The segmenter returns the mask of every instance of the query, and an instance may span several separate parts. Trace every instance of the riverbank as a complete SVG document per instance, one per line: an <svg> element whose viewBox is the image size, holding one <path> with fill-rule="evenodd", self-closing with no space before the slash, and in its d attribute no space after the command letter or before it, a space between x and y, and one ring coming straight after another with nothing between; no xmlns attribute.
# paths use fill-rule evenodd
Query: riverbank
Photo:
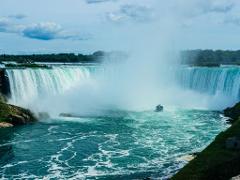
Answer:
<svg viewBox="0 0 240 180"><path fill-rule="evenodd" d="M1 95L0 96L0 128L12 127L18 125L22 125L34 122L37 120L33 113L31 111L17 106L11 105L5 102Z"/></svg>
<svg viewBox="0 0 240 180"><path fill-rule="evenodd" d="M213 179L222 180L229 179L240 174L240 148L238 147L240 142L239 140L240 136L240 121L239 116L235 116L237 112L240 112L239 104L236 104L235 106L226 110L228 116L234 117L232 126L228 129L218 135L215 139L207 148L197 155L197 157L191 161L182 169L174 176L171 178L174 180L192 179L197 180L215 180Z"/></svg>

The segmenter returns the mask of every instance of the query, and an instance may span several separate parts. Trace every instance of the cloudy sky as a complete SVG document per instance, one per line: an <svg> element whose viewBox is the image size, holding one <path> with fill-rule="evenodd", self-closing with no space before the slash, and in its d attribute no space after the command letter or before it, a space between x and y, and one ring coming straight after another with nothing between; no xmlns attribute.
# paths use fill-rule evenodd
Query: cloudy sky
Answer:
<svg viewBox="0 0 240 180"><path fill-rule="evenodd" d="M165 46L177 49L195 49L199 48L204 49L208 48L219 49L240 49L240 0L0 0L0 53L12 53L16 54L29 53L52 53L61 52L90 53L97 50L128 50L137 46L148 47L151 45L155 47L162 48Z"/></svg>

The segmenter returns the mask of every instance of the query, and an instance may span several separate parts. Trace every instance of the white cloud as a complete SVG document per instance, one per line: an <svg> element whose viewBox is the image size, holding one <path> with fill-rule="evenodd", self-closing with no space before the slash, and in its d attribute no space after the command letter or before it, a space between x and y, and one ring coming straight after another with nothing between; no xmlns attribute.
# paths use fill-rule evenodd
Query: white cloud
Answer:
<svg viewBox="0 0 240 180"><path fill-rule="evenodd" d="M59 24L52 22L47 22L32 24L26 24L28 25L20 24L14 24L10 17L0 17L0 32L9 33L13 33L18 34L25 37L34 39L45 40L64 39L80 40L84 40L89 38L88 36L84 36L80 37L80 35L76 33L69 32L63 29Z"/></svg>
<svg viewBox="0 0 240 180"><path fill-rule="evenodd" d="M116 49L125 48L126 42L116 43L132 37L139 33L138 31L144 31L143 28L156 29L156 32L149 35L162 36L158 31L171 31L184 38L186 32L192 35L188 42L196 45L207 46L207 44L215 44L218 48L220 43L207 41L213 36L219 41L223 41L224 35L226 43L221 46L228 46L229 42L237 46L239 40L227 38L230 34L234 37L238 37L237 31L240 29L240 0L142 0L73 0L70 4L68 0L54 0L50 1L44 0L40 1L24 0L24 5L17 0L2 0L6 3L2 3L0 9L0 17L3 16L6 18L0 18L0 26L2 47L10 49L18 48L16 41L23 44L22 48L28 46L29 38L42 40L38 42L35 42L35 46L42 46L54 44L53 49L57 46L58 41L54 41L54 39L65 39L69 46L73 49L105 49L103 48ZM87 37L81 32L88 32L93 38L84 42L71 41L71 39L80 39ZM21 17L21 13L27 14L27 18ZM56 25L45 25L49 21ZM47 1L48 7L44 7ZM5 33L15 33L15 35ZM18 38L23 36L27 38ZM5 46L8 42L9 46ZM54 6L54 11L51 10ZM41 10L45 8L44 12ZM55 6L57 2L58 6ZM44 41L43 39L49 39Z"/></svg>
<svg viewBox="0 0 240 180"><path fill-rule="evenodd" d="M14 23L9 20L11 19L4 17L0 17L0 32L13 33L18 33L22 30L23 26L14 24Z"/></svg>
<svg viewBox="0 0 240 180"><path fill-rule="evenodd" d="M115 22L133 21L134 22L146 22L150 21L154 18L154 14L153 9L147 6L141 5L125 4L127 5L122 5L119 10L115 12L111 12L107 13L107 18L112 21Z"/></svg>
<svg viewBox="0 0 240 180"><path fill-rule="evenodd" d="M51 22L45 22L47 23L42 23L34 24L27 26L26 26L22 32L22 34L26 37L35 39L46 40L50 40L60 38L64 38L59 34L63 31L61 26L55 23Z"/></svg>
<svg viewBox="0 0 240 180"><path fill-rule="evenodd" d="M15 14L7 16L10 18L19 19L19 20L23 19L27 17L25 14Z"/></svg>

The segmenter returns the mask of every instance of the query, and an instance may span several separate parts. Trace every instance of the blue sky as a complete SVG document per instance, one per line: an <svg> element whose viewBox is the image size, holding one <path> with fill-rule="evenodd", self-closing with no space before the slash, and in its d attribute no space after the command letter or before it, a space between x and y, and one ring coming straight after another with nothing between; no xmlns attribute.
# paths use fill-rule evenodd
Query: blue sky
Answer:
<svg viewBox="0 0 240 180"><path fill-rule="evenodd" d="M199 48L204 49L210 48L217 49L240 49L240 0L0 0L0 53L22 54L29 53L52 53L63 52L90 53L97 50L104 50L108 51L117 50L123 50L128 51L137 47L141 46L142 48L152 46L160 48L187 49L195 49Z"/></svg>

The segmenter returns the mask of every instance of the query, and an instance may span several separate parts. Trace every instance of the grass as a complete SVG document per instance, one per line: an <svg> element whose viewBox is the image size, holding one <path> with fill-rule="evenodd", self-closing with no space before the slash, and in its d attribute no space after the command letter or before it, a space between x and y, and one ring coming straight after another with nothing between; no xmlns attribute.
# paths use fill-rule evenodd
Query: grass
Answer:
<svg viewBox="0 0 240 180"><path fill-rule="evenodd" d="M212 143L204 150L193 160L188 164L173 177L170 179L175 180L222 180L229 179L240 174L240 150L233 150L225 148L225 144L226 140L230 137L240 137L240 119L238 119L231 127L224 132L220 133Z"/></svg>

